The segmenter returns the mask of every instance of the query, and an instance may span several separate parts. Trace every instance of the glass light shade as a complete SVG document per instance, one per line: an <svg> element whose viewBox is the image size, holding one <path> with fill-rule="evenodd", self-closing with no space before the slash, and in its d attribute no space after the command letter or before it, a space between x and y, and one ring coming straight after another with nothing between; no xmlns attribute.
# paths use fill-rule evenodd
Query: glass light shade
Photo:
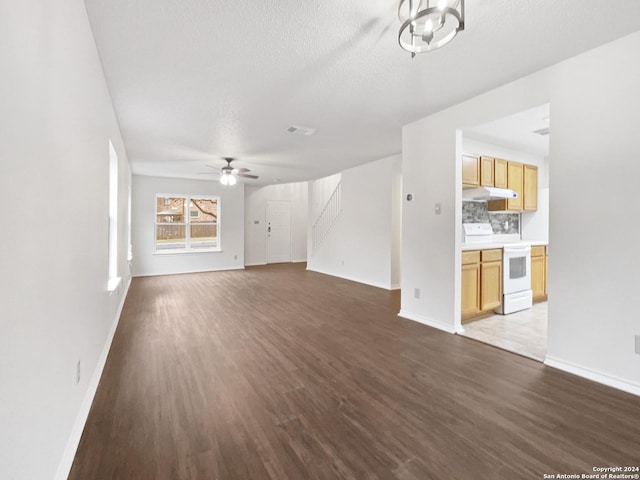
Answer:
<svg viewBox="0 0 640 480"><path fill-rule="evenodd" d="M220 177L220 183L223 185L228 186L232 186L236 184L237 182L237 178L232 174L225 172L224 171Z"/></svg>

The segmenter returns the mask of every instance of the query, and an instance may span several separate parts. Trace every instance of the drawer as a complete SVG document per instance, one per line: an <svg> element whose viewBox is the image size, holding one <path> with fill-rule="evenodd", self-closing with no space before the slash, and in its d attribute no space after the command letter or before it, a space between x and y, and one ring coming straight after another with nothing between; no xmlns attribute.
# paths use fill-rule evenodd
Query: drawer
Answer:
<svg viewBox="0 0 640 480"><path fill-rule="evenodd" d="M462 265L475 264L479 263L480 261L480 251L475 250L477 251L466 251L462 252Z"/></svg>
<svg viewBox="0 0 640 480"><path fill-rule="evenodd" d="M544 246L532 246L531 251L531 257L537 257L544 256L546 247Z"/></svg>
<svg viewBox="0 0 640 480"><path fill-rule="evenodd" d="M503 252L502 249L492 249L490 250L485 250L481 251L481 256L482 262L486 262L501 261Z"/></svg>

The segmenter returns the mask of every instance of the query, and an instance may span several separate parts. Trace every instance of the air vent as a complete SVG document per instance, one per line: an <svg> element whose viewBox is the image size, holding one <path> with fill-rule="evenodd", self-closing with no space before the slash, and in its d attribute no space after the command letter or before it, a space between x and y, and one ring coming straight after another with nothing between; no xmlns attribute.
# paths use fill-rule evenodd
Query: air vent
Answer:
<svg viewBox="0 0 640 480"><path fill-rule="evenodd" d="M299 135L310 136L316 133L316 129L310 128L311 127L297 126L293 125L289 127L288 126L287 131L293 134Z"/></svg>
<svg viewBox="0 0 640 480"><path fill-rule="evenodd" d="M539 129L532 132L533 133L543 136L549 135L550 131L550 128L548 127L544 127L546 128Z"/></svg>

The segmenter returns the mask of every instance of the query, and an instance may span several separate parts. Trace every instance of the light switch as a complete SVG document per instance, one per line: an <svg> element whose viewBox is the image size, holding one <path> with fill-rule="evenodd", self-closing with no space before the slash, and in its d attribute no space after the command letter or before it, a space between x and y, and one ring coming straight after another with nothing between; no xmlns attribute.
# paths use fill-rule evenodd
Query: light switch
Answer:
<svg viewBox="0 0 640 480"><path fill-rule="evenodd" d="M436 203L435 206L435 214L437 215L441 215L441 203Z"/></svg>

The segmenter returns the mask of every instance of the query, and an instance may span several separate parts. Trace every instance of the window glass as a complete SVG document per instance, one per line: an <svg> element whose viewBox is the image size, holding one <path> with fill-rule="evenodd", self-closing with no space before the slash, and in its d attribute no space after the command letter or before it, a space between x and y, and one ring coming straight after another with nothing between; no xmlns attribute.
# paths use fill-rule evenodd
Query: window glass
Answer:
<svg viewBox="0 0 640 480"><path fill-rule="evenodd" d="M523 257L509 258L509 279L515 279L522 278L526 276L526 257L522 256Z"/></svg>
<svg viewBox="0 0 640 480"><path fill-rule="evenodd" d="M219 250L218 236L219 224L218 219L219 197L181 196L172 196L156 195L156 229L155 238L157 251L168 251Z"/></svg>

